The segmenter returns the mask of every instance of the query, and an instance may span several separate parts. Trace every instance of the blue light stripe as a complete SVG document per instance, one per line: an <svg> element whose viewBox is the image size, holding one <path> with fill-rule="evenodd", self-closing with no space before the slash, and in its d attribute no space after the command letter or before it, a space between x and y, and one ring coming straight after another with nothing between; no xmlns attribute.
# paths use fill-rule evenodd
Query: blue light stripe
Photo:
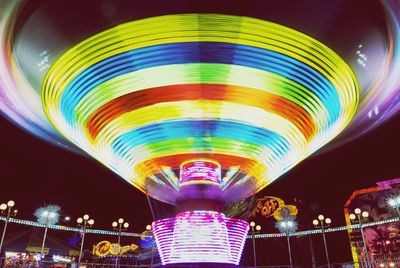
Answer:
<svg viewBox="0 0 400 268"><path fill-rule="evenodd" d="M234 141L238 141L255 145L259 147L267 147L279 155L284 155L291 148L287 140L280 135L272 131L265 129L248 125L242 123L231 121L209 120L186 120L184 121L170 121L162 123L154 124L139 128L134 129L117 138L112 144L112 149L115 154L119 156L123 156L135 147L160 141L184 138L219 138L230 139ZM207 141L202 142L207 144Z"/></svg>
<svg viewBox="0 0 400 268"><path fill-rule="evenodd" d="M188 42L186 43L177 43L156 45L133 50L119 54L99 62L85 70L74 79L68 86L61 97L60 104L61 109L68 123L72 125L74 120L73 117L74 110L79 101L93 88L115 77L142 69L159 66L173 64L198 63L213 63L237 65L254 68L274 73L285 77L294 81L310 90L310 96L314 95L319 98L328 111L329 115L328 125L336 120L340 114L340 98L331 82L316 70L305 64L297 60L273 51L245 45L227 43L207 42Z"/></svg>

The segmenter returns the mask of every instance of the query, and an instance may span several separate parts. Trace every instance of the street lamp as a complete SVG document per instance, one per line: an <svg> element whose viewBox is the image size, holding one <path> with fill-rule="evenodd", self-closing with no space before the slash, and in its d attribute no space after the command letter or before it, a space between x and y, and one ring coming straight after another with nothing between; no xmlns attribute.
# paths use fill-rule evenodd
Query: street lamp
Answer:
<svg viewBox="0 0 400 268"><path fill-rule="evenodd" d="M122 230L126 230L129 226L129 223L124 221L124 219L123 218L119 218L118 221L114 221L112 224L112 228L113 226L114 230L118 230L118 241L117 243L120 247L120 239ZM118 252L116 256L115 265L117 267L118 267L118 263L119 257L120 252Z"/></svg>
<svg viewBox="0 0 400 268"><path fill-rule="evenodd" d="M276 222L276 226L280 231L281 232L286 234L288 248L288 252L290 265L291 268L293 266L292 259L291 249L290 240L290 234L295 232L297 229L297 222L296 222L294 217L287 217L287 218Z"/></svg>
<svg viewBox="0 0 400 268"><path fill-rule="evenodd" d="M86 230L87 229L92 227L94 223L94 220L90 218L88 214L86 214L82 216L84 217L79 217L77 220L78 226L81 227L82 227L82 237L80 251L78 261L78 267L80 267L81 260L82 256L83 249L85 236Z"/></svg>
<svg viewBox="0 0 400 268"><path fill-rule="evenodd" d="M393 196L388 199L387 198L387 202L388 206L397 211L398 217L400 217L400 195L398 196Z"/></svg>
<svg viewBox="0 0 400 268"><path fill-rule="evenodd" d="M318 219L314 219L313 221L313 225L317 228L321 228L323 239L326 257L328 267L330 267L330 263L327 244L325 233L325 227L329 227L329 226L331 223L331 219L329 218L325 218L325 216L321 214L318 217Z"/></svg>
<svg viewBox="0 0 400 268"><path fill-rule="evenodd" d="M6 214L6 218L3 230L2 237L0 243L0 256L1 256L3 244L7 228L10 218L10 216L14 216L16 215L18 211L16 209L14 210L11 209L14 207L15 203L13 200L11 200L6 203L2 203L0 206L0 213L2 214Z"/></svg>
<svg viewBox="0 0 400 268"><path fill-rule="evenodd" d="M261 229L261 226L259 225L255 225L257 224L253 221L249 223L251 224L250 225L252 233L253 249L254 266L257 266L256 259L256 254L255 237L255 229L258 233Z"/></svg>
<svg viewBox="0 0 400 268"><path fill-rule="evenodd" d="M40 255L40 259L42 262L43 258L45 242L47 237L47 233L49 225L53 225L58 223L59 219L59 213L61 209L59 206L55 205L47 205L49 206L41 207L35 210L34 214L37 218L37 222L44 225L45 229L41 247Z"/></svg>
<svg viewBox="0 0 400 268"><path fill-rule="evenodd" d="M360 208L356 208L354 211L354 215L352 212L349 216L349 217L352 222L352 223L359 224L360 231L362 238L363 244L364 246L366 259L368 264L370 263L369 256L368 248L365 239L363 229L363 222L368 221L369 213L366 211L361 211L361 209Z"/></svg>

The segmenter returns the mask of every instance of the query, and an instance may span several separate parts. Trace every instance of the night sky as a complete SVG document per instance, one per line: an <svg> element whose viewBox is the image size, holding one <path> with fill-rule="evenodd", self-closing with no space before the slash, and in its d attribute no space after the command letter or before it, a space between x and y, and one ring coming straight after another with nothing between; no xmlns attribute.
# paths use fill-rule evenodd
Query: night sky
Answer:
<svg viewBox="0 0 400 268"><path fill-rule="evenodd" d="M43 205L54 204L61 206L63 214L72 217L71 226L75 226L76 218L88 213L95 221L95 229L111 229L111 223L121 217L130 223L129 231L140 232L153 220L145 195L131 186L99 163L83 155L67 151L37 138L20 129L0 116L0 175L1 179L0 194L0 203L15 200L19 218L34 220L33 213L35 209ZM332 218L332 226L344 226L343 206L352 192L358 189L376 186L374 182L400 177L399 153L400 149L400 116L397 116L374 130L335 149L320 153L302 162L256 196L271 195L281 197L288 203L296 203L299 207L299 230L312 229L311 220L321 213ZM272 260L271 254L265 254L266 251L279 251L286 252L285 241L258 241L259 245L258 250L260 263L278 264L287 261L284 253ZM328 238L332 249L332 259L337 262L351 260L346 232L339 234L329 234ZM153 200L157 217L164 217L172 214L174 209ZM300 238L294 244L295 263L303 257L302 252L305 241ZM323 263L322 243L320 237L314 237L313 242L316 248L317 262ZM251 263L251 247L247 246L244 261ZM264 230L273 230L271 222L260 223ZM104 239L92 237L88 241L95 242ZM11 225L10 234L20 229ZM71 234L64 234L60 237L65 237Z"/></svg>

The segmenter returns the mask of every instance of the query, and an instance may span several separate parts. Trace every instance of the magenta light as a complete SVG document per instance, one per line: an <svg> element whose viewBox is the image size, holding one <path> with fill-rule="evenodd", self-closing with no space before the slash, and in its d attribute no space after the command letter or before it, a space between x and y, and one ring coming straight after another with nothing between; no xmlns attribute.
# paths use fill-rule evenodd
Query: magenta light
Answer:
<svg viewBox="0 0 400 268"><path fill-rule="evenodd" d="M212 211L188 211L180 213L174 218L170 218L159 220L153 223L153 230L159 253L163 264L184 263L216 263L239 264L246 237L249 227L247 222L243 220L231 218L226 218L223 213Z"/></svg>
<svg viewBox="0 0 400 268"><path fill-rule="evenodd" d="M179 180L181 185L193 183L198 183L200 182L207 183L221 184L221 167L217 162L209 160L191 160L181 164L180 173L180 178Z"/></svg>

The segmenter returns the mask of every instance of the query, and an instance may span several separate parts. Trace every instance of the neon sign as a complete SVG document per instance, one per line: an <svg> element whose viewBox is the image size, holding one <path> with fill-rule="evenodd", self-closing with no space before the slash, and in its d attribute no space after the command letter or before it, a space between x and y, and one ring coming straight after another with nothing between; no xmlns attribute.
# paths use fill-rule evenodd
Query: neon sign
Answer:
<svg viewBox="0 0 400 268"><path fill-rule="evenodd" d="M122 255L130 251L135 251L138 247L138 246L134 244L123 246L120 245L116 243L111 243L108 241L102 241L93 247L93 254L97 256L102 257L109 255Z"/></svg>

